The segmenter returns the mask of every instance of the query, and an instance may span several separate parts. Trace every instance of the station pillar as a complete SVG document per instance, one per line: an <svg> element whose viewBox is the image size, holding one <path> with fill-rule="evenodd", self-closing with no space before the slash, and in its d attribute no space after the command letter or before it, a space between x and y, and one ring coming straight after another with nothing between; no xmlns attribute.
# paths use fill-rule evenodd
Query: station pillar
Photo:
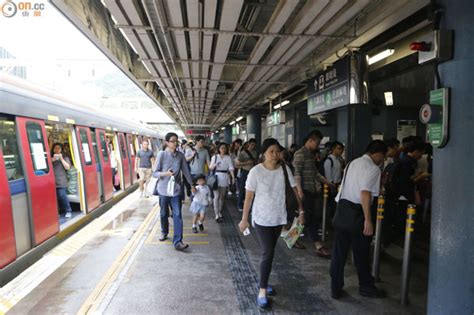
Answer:
<svg viewBox="0 0 474 315"><path fill-rule="evenodd" d="M262 141L261 136L261 114L259 111L253 110L254 111L250 111L247 115L247 134L248 140L252 138L255 138L257 142L257 149L259 149Z"/></svg>
<svg viewBox="0 0 474 315"><path fill-rule="evenodd" d="M443 9L440 28L454 31L454 56L452 60L439 64L439 70L442 87L451 87L449 141L444 148L434 150L431 234L428 299L428 314L474 314L474 210L472 194L474 190L474 151L473 142L474 96L472 85L474 78L474 60L472 56L474 49L474 2L470 0L438 0Z"/></svg>
<svg viewBox="0 0 474 315"><path fill-rule="evenodd" d="M228 125L226 127L225 125L224 136L224 142L230 145L232 142L232 126Z"/></svg>

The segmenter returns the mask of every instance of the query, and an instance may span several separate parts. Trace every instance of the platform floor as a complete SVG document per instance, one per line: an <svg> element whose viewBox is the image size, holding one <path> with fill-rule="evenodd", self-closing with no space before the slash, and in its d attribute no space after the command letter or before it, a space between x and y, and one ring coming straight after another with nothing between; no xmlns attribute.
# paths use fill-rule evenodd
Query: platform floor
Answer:
<svg viewBox="0 0 474 315"><path fill-rule="evenodd" d="M270 280L277 293L267 311L261 311L255 306L258 278L259 248L255 233L245 237L238 231L237 223L241 214L236 210L234 198L227 199L223 224L217 224L212 219L212 210L208 213L210 220L205 223L205 230L196 235L192 233L190 223L189 202L184 204L183 213L185 224L184 240L191 246L184 252L176 251L170 242L159 242L160 229L159 212L155 198L139 199L137 191L130 197L136 199L120 215L92 238L48 277L10 309L9 314L251 314L264 313L289 314L426 314L426 270L414 263L410 289L410 305L403 307L399 304L400 272L401 266L396 260L386 259L381 264L381 277L384 281L378 285L389 293L385 299L372 299L359 296L355 269L350 263L346 267L346 290L349 296L337 301L330 298L329 273L329 260L317 257L308 241L303 239L307 250L288 249L281 239L277 246L273 270Z"/></svg>

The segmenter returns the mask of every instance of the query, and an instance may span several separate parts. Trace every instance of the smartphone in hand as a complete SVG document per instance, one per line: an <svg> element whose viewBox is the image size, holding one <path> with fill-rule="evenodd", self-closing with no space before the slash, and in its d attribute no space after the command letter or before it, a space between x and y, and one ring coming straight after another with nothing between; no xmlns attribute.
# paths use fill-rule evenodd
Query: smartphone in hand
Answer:
<svg viewBox="0 0 474 315"><path fill-rule="evenodd" d="M248 227L243 231L243 235L246 236L250 235L251 233Z"/></svg>

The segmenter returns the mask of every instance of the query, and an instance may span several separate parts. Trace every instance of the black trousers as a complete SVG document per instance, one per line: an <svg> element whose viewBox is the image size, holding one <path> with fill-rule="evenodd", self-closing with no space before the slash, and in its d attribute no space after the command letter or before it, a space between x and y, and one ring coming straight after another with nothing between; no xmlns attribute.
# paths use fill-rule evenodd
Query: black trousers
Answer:
<svg viewBox="0 0 474 315"><path fill-rule="evenodd" d="M278 226L270 227L262 226L255 224L255 228L258 239L261 247L262 253L260 265L260 277L259 288L266 289L268 285L268 282L271 271L274 254L275 247L281 232L282 226Z"/></svg>
<svg viewBox="0 0 474 315"><path fill-rule="evenodd" d="M322 225L322 200L319 193L311 193L305 190L304 191L303 207L305 210L305 220L306 230L309 235L310 239L314 242L321 241L321 236L318 235L318 230Z"/></svg>
<svg viewBox="0 0 474 315"><path fill-rule="evenodd" d="M362 234L362 232L354 234L336 229L335 230L333 251L332 253L330 269L331 281L331 289L336 292L341 290L344 286L344 268L349 250L352 244L355 265L357 269L360 288L368 288L374 286L374 279L370 272L370 248L371 238Z"/></svg>

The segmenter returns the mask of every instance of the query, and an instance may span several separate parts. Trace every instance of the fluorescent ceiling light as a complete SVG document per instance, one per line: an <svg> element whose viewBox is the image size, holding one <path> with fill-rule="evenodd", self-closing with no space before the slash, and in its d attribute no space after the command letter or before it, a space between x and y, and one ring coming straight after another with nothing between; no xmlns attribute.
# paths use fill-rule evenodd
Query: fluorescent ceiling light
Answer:
<svg viewBox="0 0 474 315"><path fill-rule="evenodd" d="M394 54L394 49L387 49L371 57L369 57L368 62L369 65L373 64L386 58Z"/></svg>
<svg viewBox="0 0 474 315"><path fill-rule="evenodd" d="M285 106L291 102L288 100L286 100L284 101L280 103L279 103L272 108L274 109L278 109L284 106Z"/></svg>
<svg viewBox="0 0 474 315"><path fill-rule="evenodd" d="M234 125L235 123L235 121L232 121L228 124L230 125Z"/></svg>
<svg viewBox="0 0 474 315"><path fill-rule="evenodd" d="M393 104L393 93L390 91L386 92L384 92L384 94L386 106L393 106L394 102Z"/></svg>
<svg viewBox="0 0 474 315"><path fill-rule="evenodd" d="M222 127L221 130L225 130L225 127Z"/></svg>
<svg viewBox="0 0 474 315"><path fill-rule="evenodd" d="M239 116L236 120L238 122L243 119L243 116Z"/></svg>

